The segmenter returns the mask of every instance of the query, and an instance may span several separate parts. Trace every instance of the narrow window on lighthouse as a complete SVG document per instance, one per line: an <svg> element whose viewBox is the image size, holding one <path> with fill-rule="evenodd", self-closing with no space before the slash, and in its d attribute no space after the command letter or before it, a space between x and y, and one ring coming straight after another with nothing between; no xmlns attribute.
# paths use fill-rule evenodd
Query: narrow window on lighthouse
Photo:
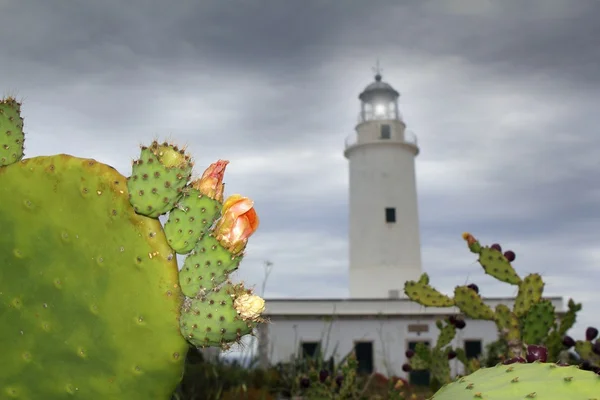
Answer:
<svg viewBox="0 0 600 400"><path fill-rule="evenodd" d="M380 138L383 139L390 139L391 137L391 129L390 125L384 124L380 126Z"/></svg>
<svg viewBox="0 0 600 400"><path fill-rule="evenodd" d="M386 208L385 211L386 222L389 223L395 223L396 221L396 217L395 208Z"/></svg>

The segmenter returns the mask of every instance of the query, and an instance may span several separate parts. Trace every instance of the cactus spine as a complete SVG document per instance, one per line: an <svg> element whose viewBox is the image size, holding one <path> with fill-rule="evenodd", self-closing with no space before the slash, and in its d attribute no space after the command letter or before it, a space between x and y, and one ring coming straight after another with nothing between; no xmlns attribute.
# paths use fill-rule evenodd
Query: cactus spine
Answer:
<svg viewBox="0 0 600 400"><path fill-rule="evenodd" d="M0 365L0 398L60 398L76 395L86 399L167 399L181 378L188 345L229 347L263 320L264 301L242 285L229 282L229 273L241 263L248 239L258 227L258 218L250 199L235 194L223 201L223 170L213 172L188 185L192 170L191 157L173 144L154 142L141 150L141 156L134 162L131 176L127 178L108 165L64 154L23 159L21 106L12 98L0 102L0 342L12 344L3 350L3 361ZM188 254L195 274L178 273L176 253ZM170 229L164 230L157 216L175 212ZM177 214L186 216L177 223ZM219 161L210 168L227 162Z"/></svg>

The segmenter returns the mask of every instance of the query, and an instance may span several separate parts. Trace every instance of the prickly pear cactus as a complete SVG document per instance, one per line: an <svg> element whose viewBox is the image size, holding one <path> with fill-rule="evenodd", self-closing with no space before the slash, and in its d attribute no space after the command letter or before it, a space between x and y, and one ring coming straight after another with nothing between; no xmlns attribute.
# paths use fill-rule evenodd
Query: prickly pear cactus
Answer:
<svg viewBox="0 0 600 400"><path fill-rule="evenodd" d="M405 293L412 300L426 307L449 307L456 306L464 316L474 319L494 321L499 333L507 342L509 347L508 358L523 357L527 344L544 345L548 348L549 360L557 361L562 350L561 339L574 324L576 319L576 314L581 308L580 304L569 301L569 309L560 321L551 302L543 298L544 283L540 275L534 273L521 278L512 266L515 256L513 251L502 252L500 245L482 246L470 233L464 233L463 237L471 252L479 255L478 261L486 273L503 282L518 286L518 292L512 309L503 304L499 304L493 309L484 302L476 285L460 286L456 287L452 298L438 291L429 285L429 278L422 278L418 281L409 281L405 283Z"/></svg>
<svg viewBox="0 0 600 400"><path fill-rule="evenodd" d="M458 378L455 382L445 385L430 400L471 400L476 399L499 400L522 400L527 399L550 400L589 400L600 399L600 376L590 371L584 371L575 366L561 366L551 363L533 362L535 363L517 363L509 365L498 364L494 367L480 369L470 375Z"/></svg>
<svg viewBox="0 0 600 400"><path fill-rule="evenodd" d="M0 343L4 343L0 368L0 399L59 399L74 396L85 399L168 399L182 376L184 359L189 345L227 347L249 333L260 321L265 302L240 284L235 285L227 279L234 259L238 267L249 236L257 229L258 221L251 200L238 195L232 196L223 203L223 160L211 165L198 182L188 184L193 165L190 156L174 145L155 142L143 148L128 179L109 166L96 161L63 154L22 159L24 135L19 103L11 98L0 101ZM194 274L179 274L175 253L185 254L192 249ZM175 209L166 232L157 217Z"/></svg>

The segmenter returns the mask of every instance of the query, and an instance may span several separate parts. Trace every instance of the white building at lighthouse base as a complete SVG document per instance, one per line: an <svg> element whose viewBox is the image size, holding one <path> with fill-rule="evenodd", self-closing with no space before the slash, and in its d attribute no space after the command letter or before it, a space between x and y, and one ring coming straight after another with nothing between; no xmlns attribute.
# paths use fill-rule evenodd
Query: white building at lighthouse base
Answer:
<svg viewBox="0 0 600 400"><path fill-rule="evenodd" d="M337 364L349 353L354 351L361 371L368 373L377 372L387 376L397 376L419 384L428 379L427 373L415 372L407 373L402 371L402 365L407 362L404 352L422 341L434 347L439 331L435 324L436 320L461 313L457 308L425 308L407 299L267 299L266 317L270 318L270 323L260 325L258 332L260 363L264 366L287 363L304 356L313 356L320 348L325 359L332 357ZM457 335L451 343L451 347L464 349L468 357L480 357L486 345L498 339L497 327L493 322L465 318L466 328L457 331ZM515 298L484 298L485 303L493 308L500 303L512 308ZM551 297L550 300L561 317L565 309L562 297ZM451 365L453 375L464 373L462 365L458 360L452 360Z"/></svg>

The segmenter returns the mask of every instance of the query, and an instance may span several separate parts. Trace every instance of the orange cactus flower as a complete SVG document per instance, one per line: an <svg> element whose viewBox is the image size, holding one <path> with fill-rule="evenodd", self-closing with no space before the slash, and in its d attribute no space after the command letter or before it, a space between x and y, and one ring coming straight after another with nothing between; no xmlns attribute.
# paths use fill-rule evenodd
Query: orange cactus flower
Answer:
<svg viewBox="0 0 600 400"><path fill-rule="evenodd" d="M199 190L202 194L207 196L220 202L223 202L223 194L224 188L223 179L226 167L230 162L226 160L219 160L216 162L211 164L204 172L201 178L192 183L192 188Z"/></svg>
<svg viewBox="0 0 600 400"><path fill-rule="evenodd" d="M220 244L235 255L244 250L248 239L257 229L259 224L259 219L256 212L253 207L254 203L251 199L235 194L226 199L223 205L221 218L217 222L215 229L216 237Z"/></svg>

